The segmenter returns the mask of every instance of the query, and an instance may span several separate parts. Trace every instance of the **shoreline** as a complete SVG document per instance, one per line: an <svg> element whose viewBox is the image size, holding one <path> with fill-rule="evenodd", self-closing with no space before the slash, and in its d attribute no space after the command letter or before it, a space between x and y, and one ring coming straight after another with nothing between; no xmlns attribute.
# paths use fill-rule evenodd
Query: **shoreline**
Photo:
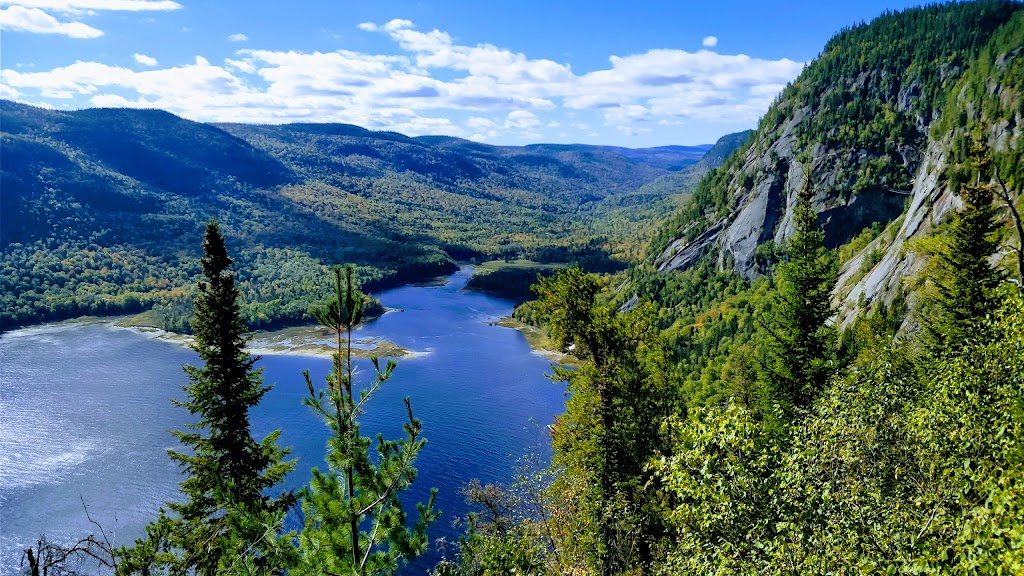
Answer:
<svg viewBox="0 0 1024 576"><path fill-rule="evenodd" d="M502 327L518 331L523 335L531 349L532 353L548 358L551 362L568 366L577 366L581 364L581 360L570 354L562 353L554 347L553 343L540 328L523 323L512 316L507 316L496 321L487 323L493 326Z"/></svg>
<svg viewBox="0 0 1024 576"><path fill-rule="evenodd" d="M305 324L268 330L255 330L250 333L248 352L253 355L266 356L273 355L330 358L336 350L336 345L331 343L333 335L317 324ZM189 348L195 339L190 335L166 330L147 324L146 311L137 313L102 315L86 315L65 319L20 326L0 331L0 339L21 331L59 329L75 326L104 325L112 329L129 330L146 337ZM543 356L556 363L574 365L580 362L575 357L559 352L538 328L524 324L509 316L487 324L516 330L524 335L533 353ZM375 336L352 339L352 356L366 359L374 357L384 358L415 359L429 355L430 351L415 351ZM385 289L395 289L408 286L425 287L446 286L452 274L429 277ZM461 289L509 301L515 306L522 302L493 290L465 286ZM455 273L469 270L471 278L482 264L458 260ZM383 315L404 310L384 307Z"/></svg>
<svg viewBox="0 0 1024 576"><path fill-rule="evenodd" d="M304 325L268 331L251 331L247 351L252 355L266 356L274 355L328 358L336 351L336 345L331 343L333 335L325 329L317 325ZM40 332L65 329L72 327L101 325L113 329L130 331L150 339L162 341L184 347L190 347L195 339L190 335L173 332L150 326L131 325L128 321L136 315L116 315L112 316L85 316L53 322L24 326L4 332L0 337L8 337L21 331ZM430 351L414 351L375 336L352 339L352 355L358 358L372 358L370 357L413 359L429 355ZM389 309L384 313L396 311Z"/></svg>

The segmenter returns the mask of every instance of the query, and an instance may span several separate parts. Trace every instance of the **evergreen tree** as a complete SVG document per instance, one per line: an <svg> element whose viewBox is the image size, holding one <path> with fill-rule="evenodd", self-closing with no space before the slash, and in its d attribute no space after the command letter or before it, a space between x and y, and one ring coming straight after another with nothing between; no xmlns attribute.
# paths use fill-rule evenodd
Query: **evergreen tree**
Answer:
<svg viewBox="0 0 1024 576"><path fill-rule="evenodd" d="M553 380L567 382L571 394L564 413L551 428L555 462L562 469L553 489L564 506L561 543L567 548L559 553L560 560L571 565L589 564L596 573L613 574L649 561L648 542L640 540L636 525L655 532L642 490L649 476L644 467L648 459L667 446L659 430L660 422L675 406L677 390L668 380L666 349L656 328L653 306L645 301L624 312L610 302L598 302L599 279L574 267L549 278L542 278L536 288L539 298L539 314L562 349L584 361L576 367L554 366Z"/></svg>
<svg viewBox="0 0 1024 576"><path fill-rule="evenodd" d="M974 182L964 184L959 191L964 206L954 214L936 257L936 267L931 278L937 289L937 294L933 301L934 313L926 314L922 319L929 347L939 353L959 345L975 332L987 315L999 307L1000 299L996 291L1006 274L991 264L989 259L999 248L998 231L1001 225L997 207L993 204L994 190L992 186L981 182L981 174L987 171L991 156L984 156L976 146L975 165L979 173Z"/></svg>
<svg viewBox="0 0 1024 576"><path fill-rule="evenodd" d="M354 385L355 372L352 360L352 330L360 322L367 299L354 285L353 266L332 269L335 283L335 294L326 307L312 311L317 320L335 334L337 348L325 390L316 391L307 370L304 374L310 395L304 402L324 419L331 431L326 459L330 470L325 473L315 468L303 502L305 526L299 537L300 562L293 574L346 574L359 575L395 573L403 562L424 552L428 543L426 528L440 514L433 509L435 488L427 504L418 504L418 519L411 528L406 526L406 516L398 497L416 478L415 459L427 441L420 436L422 423L414 417L409 399L404 400L409 421L404 424L405 438L394 442L377 435L376 458L370 456L371 440L360 433L359 419L372 396L391 375L397 364L389 360L382 370L377 358L371 358L376 376L364 390L357 390Z"/></svg>
<svg viewBox="0 0 1024 576"><path fill-rule="evenodd" d="M779 403L787 413L807 407L835 370L837 333L827 322L834 312L830 303L830 295L836 281L836 271L833 257L824 247L824 233L819 226L811 204L813 196L809 184L805 184L799 195L794 214L795 231L786 248L786 259L777 267L772 319L766 327L768 335L768 378L775 393L773 400Z"/></svg>
<svg viewBox="0 0 1024 576"><path fill-rule="evenodd" d="M286 510L295 504L296 496L288 490L274 497L265 495L294 467L294 461L283 460L289 451L276 445L281 431L275 431L257 443L250 433L249 410L257 405L270 388L262 383L261 371L253 366L257 360L245 350L249 335L239 310L238 293L223 238L216 222L210 221L206 227L201 264L205 281L199 282L192 323L195 335L193 347L204 363L200 366L184 366L190 382L184 387L188 400L174 402L200 418L185 431L173 432L187 451L168 450L169 457L180 465L188 477L180 485L185 502L167 504L173 515L161 510L159 519L146 529L150 537L126 552L120 569L122 573L163 571L174 573L222 574L254 568L275 570L288 554L278 535Z"/></svg>

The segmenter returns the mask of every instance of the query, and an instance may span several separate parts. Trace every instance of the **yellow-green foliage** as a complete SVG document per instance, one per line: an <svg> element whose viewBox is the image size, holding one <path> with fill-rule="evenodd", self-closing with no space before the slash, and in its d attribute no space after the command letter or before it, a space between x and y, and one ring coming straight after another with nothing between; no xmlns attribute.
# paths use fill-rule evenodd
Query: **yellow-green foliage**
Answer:
<svg viewBox="0 0 1024 576"><path fill-rule="evenodd" d="M793 425L786 439L767 435L747 409L732 402L723 408L698 409L688 419L668 421L678 439L674 455L652 463L662 492L671 504L664 513L672 532L665 544L664 574L777 574L800 573L871 574L883 573L1017 574L1024 566L1024 299L1013 297L963 346L940 357L914 355L902 343L874 351L828 389L806 419Z"/></svg>

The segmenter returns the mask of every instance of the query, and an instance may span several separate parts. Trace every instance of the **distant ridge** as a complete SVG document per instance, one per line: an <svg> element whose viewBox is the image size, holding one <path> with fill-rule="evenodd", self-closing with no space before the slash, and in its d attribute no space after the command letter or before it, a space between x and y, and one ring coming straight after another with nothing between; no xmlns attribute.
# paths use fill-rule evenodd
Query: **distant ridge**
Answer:
<svg viewBox="0 0 1024 576"><path fill-rule="evenodd" d="M494 146L446 136L412 137L345 124L256 125L194 122L160 110L119 109L47 110L5 100L0 103L0 142L4 153L0 172L0 267L6 269L0 327L90 313L132 312L155 308L153 324L184 329L202 226L208 218L218 218L237 254L249 321L256 328L301 321L328 264L354 261L371 288L430 277L453 270L455 260L520 256L617 268L612 249L628 238L620 233L595 233L595 220L608 216L595 208L604 199L627 194L666 173L698 162L707 147L672 146L643 149L578 145Z"/></svg>

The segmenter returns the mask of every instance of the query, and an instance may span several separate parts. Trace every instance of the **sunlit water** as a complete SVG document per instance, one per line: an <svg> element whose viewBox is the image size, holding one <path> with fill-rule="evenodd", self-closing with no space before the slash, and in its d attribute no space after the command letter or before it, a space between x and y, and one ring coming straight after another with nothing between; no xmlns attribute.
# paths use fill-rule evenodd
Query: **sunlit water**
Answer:
<svg viewBox="0 0 1024 576"><path fill-rule="evenodd" d="M164 501L176 499L180 472L164 452L178 444L168 431L191 421L185 409L173 407L169 399L182 397L183 363L197 363L197 356L188 349L129 330L94 324L46 326L8 332L0 342L0 574L17 574L23 550L43 534L60 542L96 531L86 514L105 528L117 545L131 543ZM510 302L462 290L471 270L464 269L450 277L446 286L397 288L378 295L385 306L398 309L358 330L358 337L376 336L428 355L400 361L393 377L372 401L363 420L363 431L398 438L405 415L402 399L409 396L428 442L418 463L419 475L408 501L424 500L431 486L439 488L436 505L444 514L431 528L431 537L454 541L459 533L451 521L467 510L458 489L469 478L508 482L523 455L531 454L546 458L549 451L545 428L563 408L564 389L544 378L550 363L532 351L519 332L487 324L512 312ZM319 385L330 368L327 359L296 356L265 356L260 362L266 383L274 385L252 417L256 437L281 428L281 445L290 446L299 463L287 482L290 487L302 487L314 466L323 467L326 427L301 403L307 392L301 374L307 368ZM435 551L402 572L422 575L438 557ZM360 361L365 374L372 368Z"/></svg>

